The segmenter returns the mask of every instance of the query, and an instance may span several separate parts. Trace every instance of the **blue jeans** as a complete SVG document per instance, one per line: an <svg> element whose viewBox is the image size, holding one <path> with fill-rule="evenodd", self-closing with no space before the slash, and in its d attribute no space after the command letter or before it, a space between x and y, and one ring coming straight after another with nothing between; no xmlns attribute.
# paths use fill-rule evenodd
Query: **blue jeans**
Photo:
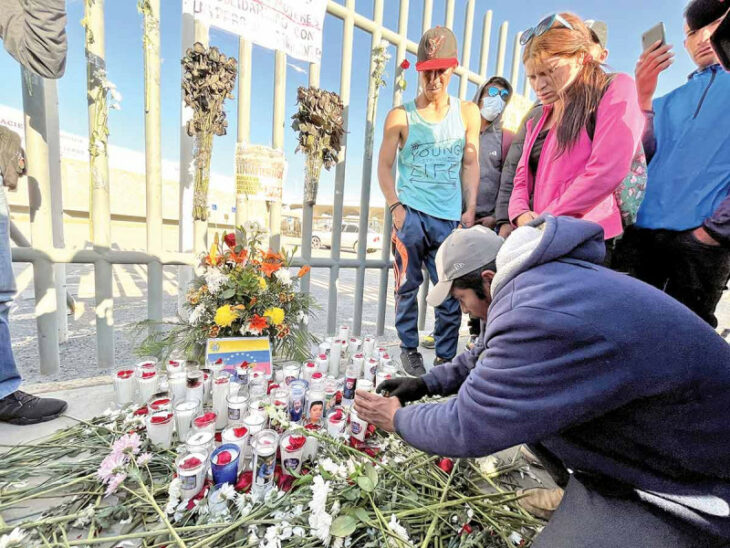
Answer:
<svg viewBox="0 0 730 548"><path fill-rule="evenodd" d="M395 290L395 302L396 306L395 323L402 349L413 349L418 347L418 290L423 280L422 269L424 262L433 283L438 281L435 258L439 246L456 227L458 222L436 218L404 205L406 216L401 230L393 231L392 238L394 258ZM435 309L435 326L434 333L436 356L449 360L455 356L458 342L458 333L461 322L461 310L457 301L450 297Z"/></svg>
<svg viewBox="0 0 730 548"><path fill-rule="evenodd" d="M21 383L21 378L16 366L12 350L8 319L9 305L16 291L10 247L9 228L9 209L4 187L0 191L0 399L16 391Z"/></svg>

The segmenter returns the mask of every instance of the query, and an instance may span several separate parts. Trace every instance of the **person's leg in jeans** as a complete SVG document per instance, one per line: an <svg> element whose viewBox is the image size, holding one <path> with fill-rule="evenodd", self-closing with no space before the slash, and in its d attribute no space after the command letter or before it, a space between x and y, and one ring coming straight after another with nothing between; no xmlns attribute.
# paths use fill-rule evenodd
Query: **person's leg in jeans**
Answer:
<svg viewBox="0 0 730 548"><path fill-rule="evenodd" d="M402 353L401 358L404 367L409 374L425 374L422 359L417 350L419 341L418 336L418 304L417 300L419 287L423 281L422 267L424 254L426 253L426 237L421 219L424 214L406 206L406 215L401 229L393 231L392 238L394 261L393 267L395 280L395 325L401 344ZM409 355L413 360L413 364L409 365Z"/></svg>
<svg viewBox="0 0 730 548"><path fill-rule="evenodd" d="M9 305L15 293L16 289L12 266L9 235L9 211L4 188L0 188L0 422L7 422L15 424L33 424L50 420L59 416L68 407L64 401L51 398L38 398L18 390L21 380L13 355L8 320Z"/></svg>
<svg viewBox="0 0 730 548"><path fill-rule="evenodd" d="M13 355L8 320L9 307L16 290L15 280L12 268L12 260L10 248L9 227L9 212L4 188L0 190L0 399L4 398L17 390L22 382Z"/></svg>
<svg viewBox="0 0 730 548"><path fill-rule="evenodd" d="M457 349L458 339L458 334L462 316L460 306L456 299L450 297L435 309L435 323L434 332L436 356L435 364L447 362L454 358ZM427 268L433 284L438 283L438 275L435 263L435 257L439 247L457 226L458 222L440 219L423 214L422 217L425 229L426 241L428 248L425 259Z"/></svg>
<svg viewBox="0 0 730 548"><path fill-rule="evenodd" d="M631 226L626 229L624 234L617 244L618 249L616 251L620 257L614 262L618 262L625 266L629 275L664 291L669 275L669 267L667 263L666 240L666 231L640 228Z"/></svg>
<svg viewBox="0 0 730 548"><path fill-rule="evenodd" d="M706 244L698 241L690 231L674 233L672 241L672 251L668 256L672 262L666 292L689 308L714 328L718 326L715 310L730 277L730 250L723 247Z"/></svg>

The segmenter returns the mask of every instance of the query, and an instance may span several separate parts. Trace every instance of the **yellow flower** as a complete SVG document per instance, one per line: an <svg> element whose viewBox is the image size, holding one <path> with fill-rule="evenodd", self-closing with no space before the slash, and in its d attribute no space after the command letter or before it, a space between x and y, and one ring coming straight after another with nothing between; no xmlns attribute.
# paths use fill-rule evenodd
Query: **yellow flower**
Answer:
<svg viewBox="0 0 730 548"><path fill-rule="evenodd" d="M221 327L228 327L236 320L238 316L236 312L232 309L231 305L223 305L217 309L214 320L217 325Z"/></svg>
<svg viewBox="0 0 730 548"><path fill-rule="evenodd" d="M272 324L276 325L280 325L284 321L285 313L283 309L278 307L273 307L265 310L263 315L269 318Z"/></svg>
<svg viewBox="0 0 730 548"><path fill-rule="evenodd" d="M262 277L259 277L259 286L262 291L265 291L267 288L267 284L266 280Z"/></svg>

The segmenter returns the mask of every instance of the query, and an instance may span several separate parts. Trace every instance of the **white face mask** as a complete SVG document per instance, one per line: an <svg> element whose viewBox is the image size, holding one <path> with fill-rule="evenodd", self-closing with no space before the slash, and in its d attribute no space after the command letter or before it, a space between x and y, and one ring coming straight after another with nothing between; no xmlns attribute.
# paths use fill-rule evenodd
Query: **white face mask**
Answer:
<svg viewBox="0 0 730 548"><path fill-rule="evenodd" d="M497 118L503 111L505 103L499 96L491 97L488 96L483 99L481 108L480 109L481 116L487 121L491 122Z"/></svg>

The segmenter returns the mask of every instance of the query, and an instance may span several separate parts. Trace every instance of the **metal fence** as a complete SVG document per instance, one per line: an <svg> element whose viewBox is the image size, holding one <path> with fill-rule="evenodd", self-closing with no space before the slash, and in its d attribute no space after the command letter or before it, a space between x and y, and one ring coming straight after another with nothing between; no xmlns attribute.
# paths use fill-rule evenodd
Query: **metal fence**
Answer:
<svg viewBox="0 0 730 548"><path fill-rule="evenodd" d="M41 373L50 374L59 371L59 343L64 341L66 330L64 264L94 264L97 350L97 366L104 371L114 366L112 264L146 264L148 280L148 319L162 320L162 265L179 265L179 303L183 298L197 255L207 247L207 221L192 221L192 174L185 168L193 159L193 141L184 130L185 111L181 109L180 152L179 253L162 250L162 188L160 142L160 53L159 30L160 0L146 0L142 3L144 20L146 198L147 252L111 250L108 161L103 121L108 113L106 103L89 100L89 134L90 148L92 249L77 249L64 247L60 184L50 184L61 177L56 84L23 70L22 77L29 193L31 247L12 248L13 262L32 262L34 271L35 306ZM337 282L342 268L356 269L353 333L361 333L365 274L367 269L380 270L376 332L383 335L391 249L384 244L380 259L366 259L366 238L359 238L356 260L340 258L345 176L348 156L346 131L335 177L331 254L329 258L312 257L313 206L303 203L301 254L294 262L329 269L329 292L327 306L327 333L335 333L338 301ZM407 38L409 0L399 0L398 30L383 27L384 0L374 0L372 20L355 11L355 0L345 0L344 5L328 0L327 15L342 20L343 27L339 93L345 107L345 130L348 126L354 27L370 32L372 48L384 39L396 47L395 66L405 59L406 52L417 53L417 43ZM104 1L96 0L85 6L87 76L87 89L90 99L104 93L102 73L105 69ZM461 62L454 72L459 79L458 96L464 100L469 82L480 84L486 78L493 15L491 10L484 15L478 73L471 70L471 48L476 0L467 0ZM238 143L249 142L250 132L252 43L239 39ZM373 173L373 131L376 121L376 103L369 92L365 124L367 131L363 157L359 228L361 235L367 232ZM271 145L283 150L285 118L286 54L278 50L275 54L274 98ZM195 41L208 44L208 29L189 15L183 13L181 53ZM445 22L432 22L433 0L423 0L422 31L440 23L453 29L455 0L445 0ZM281 203L268 202L270 245L276 250L280 245ZM509 23L500 24L495 74L504 75ZM236 224L244 224L251 206L245 194L236 195ZM514 84L519 76L519 34L515 36L511 76ZM319 86L320 64L309 64L309 85ZM426 313L425 296L429 281L426 273L420 300L421 326ZM390 242L391 218L386 207L382 241ZM392 107L402 104L402 90L393 82ZM303 290L309 291L309 277L303 279ZM370 76L368 91L376 84Z"/></svg>

